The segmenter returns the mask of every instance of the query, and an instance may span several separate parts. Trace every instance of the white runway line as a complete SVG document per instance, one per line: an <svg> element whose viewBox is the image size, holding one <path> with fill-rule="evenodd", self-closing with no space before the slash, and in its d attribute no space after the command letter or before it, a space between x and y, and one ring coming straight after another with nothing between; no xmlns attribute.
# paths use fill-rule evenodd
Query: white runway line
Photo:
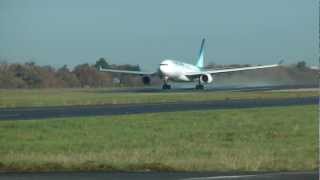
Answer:
<svg viewBox="0 0 320 180"><path fill-rule="evenodd" d="M222 176L208 177L204 177L188 178L183 180L204 180L219 179L233 179L242 178L255 177L259 175L239 175L237 176Z"/></svg>
<svg viewBox="0 0 320 180"><path fill-rule="evenodd" d="M240 175L222 176L204 177L200 177L190 178L182 179L185 180L207 180L224 179L236 179L249 178L258 177L275 176L289 175L306 174L312 174L315 172L280 172L278 173L272 173L260 174L244 175Z"/></svg>

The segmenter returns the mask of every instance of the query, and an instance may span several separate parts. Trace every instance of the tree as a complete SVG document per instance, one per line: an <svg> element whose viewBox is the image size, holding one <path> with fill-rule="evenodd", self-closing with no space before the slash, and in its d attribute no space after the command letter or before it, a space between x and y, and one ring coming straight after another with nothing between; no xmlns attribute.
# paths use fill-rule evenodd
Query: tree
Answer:
<svg viewBox="0 0 320 180"><path fill-rule="evenodd" d="M30 62L32 63L18 64L14 64L10 66L11 71L15 74L13 75L18 78L23 80L26 84L28 88L32 88L36 87L38 88L42 86L40 85L43 80L39 72L39 69L34 63Z"/></svg>
<svg viewBox="0 0 320 180"><path fill-rule="evenodd" d="M27 87L26 83L21 79L16 77L14 73L10 70L10 67L11 65L4 62L2 63L0 63L0 88L6 88L4 89L13 88L23 88Z"/></svg>
<svg viewBox="0 0 320 180"><path fill-rule="evenodd" d="M98 72L96 68L93 66L88 65L90 64L82 64L77 66L76 66L73 72L74 72L78 79L79 79L81 87L103 87L111 84L112 83L112 79L111 76L106 73L100 72Z"/></svg>
<svg viewBox="0 0 320 180"><path fill-rule="evenodd" d="M97 63L93 66L98 69L101 67L106 69L110 67L106 60L104 59L106 58L99 58L99 60L95 62Z"/></svg>
<svg viewBox="0 0 320 180"><path fill-rule="evenodd" d="M56 76L60 81L61 79L62 86L65 87L80 87L80 83L79 80L75 74L71 72L70 71L67 66L68 65L64 65L64 66L57 70L56 75Z"/></svg>
<svg viewBox="0 0 320 180"><path fill-rule="evenodd" d="M85 64L81 64L75 67L73 71L70 71L66 65L65 65L57 70L51 66L40 66L33 62L29 62L22 64L11 64L4 62L0 61L0 88L42 88L85 87L102 87L111 86L113 83L113 77L120 76L115 74L104 72L100 72L95 68L100 66L104 68L112 68L117 69L139 71L140 67L137 65L112 65L110 66L104 58L100 58L95 65ZM123 75L121 79L125 85L141 85L141 77L139 77L128 75Z"/></svg>

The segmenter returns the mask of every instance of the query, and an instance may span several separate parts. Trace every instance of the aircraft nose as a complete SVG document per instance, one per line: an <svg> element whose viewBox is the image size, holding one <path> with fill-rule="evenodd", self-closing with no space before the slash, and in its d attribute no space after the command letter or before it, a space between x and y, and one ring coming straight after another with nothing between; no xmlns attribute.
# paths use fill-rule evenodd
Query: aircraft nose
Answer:
<svg viewBox="0 0 320 180"><path fill-rule="evenodd" d="M168 70L168 68L169 64L163 63L161 63L159 68L160 70L163 74L167 74Z"/></svg>

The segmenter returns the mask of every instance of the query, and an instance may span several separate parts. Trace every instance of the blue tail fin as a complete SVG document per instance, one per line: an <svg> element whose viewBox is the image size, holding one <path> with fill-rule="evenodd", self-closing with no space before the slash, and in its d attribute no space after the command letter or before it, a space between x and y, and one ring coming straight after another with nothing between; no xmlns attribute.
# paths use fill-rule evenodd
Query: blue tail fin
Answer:
<svg viewBox="0 0 320 180"><path fill-rule="evenodd" d="M201 45L200 51L199 52L198 59L196 65L197 67L202 68L204 67L204 51L205 39L203 39Z"/></svg>

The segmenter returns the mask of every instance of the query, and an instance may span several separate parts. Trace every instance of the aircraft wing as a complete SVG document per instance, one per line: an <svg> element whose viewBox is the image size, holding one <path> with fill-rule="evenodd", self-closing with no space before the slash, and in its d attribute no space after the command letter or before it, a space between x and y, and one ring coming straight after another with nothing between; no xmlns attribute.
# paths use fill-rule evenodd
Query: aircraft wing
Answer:
<svg viewBox="0 0 320 180"><path fill-rule="evenodd" d="M100 66L99 71L105 72L118 73L126 74L139 75L153 75L157 73L158 72L151 72L135 71L122 70L110 69L105 69L101 67Z"/></svg>
<svg viewBox="0 0 320 180"><path fill-rule="evenodd" d="M277 64L267 65L255 66L239 68L222 69L216 70L207 70L199 72L185 74L186 76L193 77L197 77L204 74L216 74L232 72L242 71L253 70L260 69L264 69L268 68L277 67L281 65L283 61L281 61Z"/></svg>

